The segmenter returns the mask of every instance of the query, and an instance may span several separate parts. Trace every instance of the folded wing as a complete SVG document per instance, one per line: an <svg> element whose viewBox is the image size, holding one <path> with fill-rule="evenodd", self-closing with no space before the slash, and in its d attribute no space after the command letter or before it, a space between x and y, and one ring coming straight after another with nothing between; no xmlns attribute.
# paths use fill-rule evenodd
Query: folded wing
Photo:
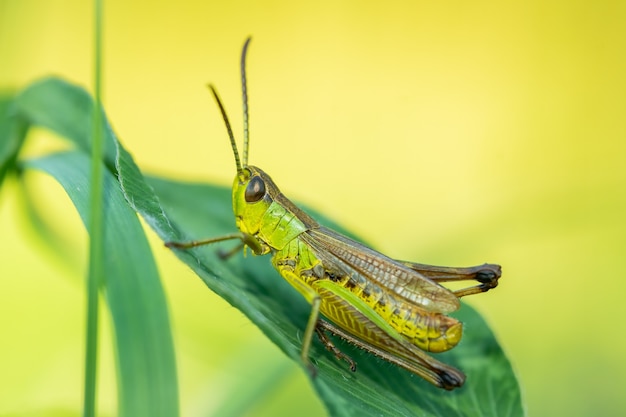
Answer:
<svg viewBox="0 0 626 417"><path fill-rule="evenodd" d="M409 302L414 303L431 312L448 313L457 310L460 305L458 298L449 290L407 266L367 247L351 239L324 227L307 230L301 237L315 250L316 254L326 268L335 269L339 274L351 276L357 283L366 278L386 291Z"/></svg>

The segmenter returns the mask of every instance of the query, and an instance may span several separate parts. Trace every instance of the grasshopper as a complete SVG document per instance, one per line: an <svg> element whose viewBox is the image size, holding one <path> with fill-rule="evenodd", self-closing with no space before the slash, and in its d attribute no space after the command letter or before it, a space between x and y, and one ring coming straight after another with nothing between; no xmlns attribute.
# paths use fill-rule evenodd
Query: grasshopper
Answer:
<svg viewBox="0 0 626 417"><path fill-rule="evenodd" d="M222 257L227 257L248 246L255 255L271 255L271 262L280 275L302 295L312 307L302 341L301 360L315 376L316 371L308 358L314 332L338 360L345 360L352 371L356 371L356 363L338 349L328 337L330 333L407 370L442 388L449 390L462 386L466 376L460 371L435 359L425 352L445 352L458 344L462 336L462 323L447 315L460 307L459 298L487 291L497 286L501 273L500 265L488 264L464 268L442 267L395 260L321 225L282 194L269 175L259 168L248 164L249 131L248 126L248 97L246 77L246 58L250 37L243 46L240 65L241 72L244 120L243 160L242 164L228 117L216 89L209 85L224 120L234 156L237 170L232 189L233 209L238 232L209 239L187 242L167 242L165 246L183 249L229 240L240 240L239 244ZM475 285L453 291L444 287L440 282L475 280Z"/></svg>

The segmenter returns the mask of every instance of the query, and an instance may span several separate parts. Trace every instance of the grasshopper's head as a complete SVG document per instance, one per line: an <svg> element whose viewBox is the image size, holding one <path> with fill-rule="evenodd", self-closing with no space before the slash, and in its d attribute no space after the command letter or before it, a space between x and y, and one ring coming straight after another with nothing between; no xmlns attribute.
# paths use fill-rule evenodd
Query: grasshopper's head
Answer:
<svg viewBox="0 0 626 417"><path fill-rule="evenodd" d="M252 235L256 234L259 230L264 216L274 199L273 197L279 193L278 189L269 176L259 168L252 166L246 166L236 176L233 183L232 195L233 201L233 209L236 221L237 228L244 233Z"/></svg>

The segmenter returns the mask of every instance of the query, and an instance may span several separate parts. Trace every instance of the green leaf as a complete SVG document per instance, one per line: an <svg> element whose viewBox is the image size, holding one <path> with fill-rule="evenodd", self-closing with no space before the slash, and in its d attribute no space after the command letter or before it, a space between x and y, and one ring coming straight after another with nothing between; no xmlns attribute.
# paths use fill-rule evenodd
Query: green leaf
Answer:
<svg viewBox="0 0 626 417"><path fill-rule="evenodd" d="M27 124L23 120L13 117L15 112L13 105L13 97L9 95L0 97L0 187L6 175L6 174L15 168L16 159L25 137L27 128Z"/></svg>
<svg viewBox="0 0 626 417"><path fill-rule="evenodd" d="M89 94L83 89L59 78L47 77L32 84L20 93L13 103L13 109L14 114L28 123L28 124L45 128L72 142L79 149L87 153L91 153L91 134L93 101ZM112 171L116 156L115 137L107 119L104 117L105 122L104 151L104 160L107 167Z"/></svg>
<svg viewBox="0 0 626 417"><path fill-rule="evenodd" d="M524 415L519 388L509 362L486 324L474 310L465 304L457 316L466 323L467 332L463 342L450 352L439 356L444 360L463 369L469 375L465 387L453 392L440 390L411 374L341 341L336 341L340 348L358 362L358 372L352 373L319 344L315 345L312 354L319 370L318 376L312 382L332 416L422 415L427 416L486 416L511 417ZM300 338L311 308L300 295L284 281L270 265L268 258L236 256L225 262L216 257L217 245L176 252L204 281L209 287L245 314L294 361L299 362ZM163 209L160 213L152 211L155 199L146 188L136 187L140 183L120 170L120 183L132 182L133 186L123 186L128 198L164 240L188 240L224 234L234 230L229 189L209 185L182 183L151 177L148 182L155 191ZM166 228L150 221L166 212L169 222ZM225 248L231 247L234 242L221 244Z"/></svg>
<svg viewBox="0 0 626 417"><path fill-rule="evenodd" d="M104 194L105 198L104 221L106 225L104 239L104 269L106 297L114 324L119 376L119 394L120 416L176 416L178 412L177 376L166 301L152 254L143 230L134 211L127 204L113 175L105 170ZM51 175L64 187L85 224L89 210L89 185L90 161L86 154L78 152L56 154L26 162L25 167L43 171Z"/></svg>

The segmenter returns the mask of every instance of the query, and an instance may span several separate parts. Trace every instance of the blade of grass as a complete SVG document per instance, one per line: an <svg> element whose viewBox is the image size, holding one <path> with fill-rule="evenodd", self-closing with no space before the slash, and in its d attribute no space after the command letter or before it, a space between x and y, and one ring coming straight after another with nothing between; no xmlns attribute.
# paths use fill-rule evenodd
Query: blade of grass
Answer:
<svg viewBox="0 0 626 417"><path fill-rule="evenodd" d="M89 268L86 287L87 303L84 388L83 416L92 417L96 415L98 331L99 299L99 292L103 279L103 187L102 146L103 141L101 103L101 72L102 16L102 0L94 0L94 19L95 23L94 44L94 98L95 104L92 109L92 139L93 143L91 155L90 198L89 237Z"/></svg>

